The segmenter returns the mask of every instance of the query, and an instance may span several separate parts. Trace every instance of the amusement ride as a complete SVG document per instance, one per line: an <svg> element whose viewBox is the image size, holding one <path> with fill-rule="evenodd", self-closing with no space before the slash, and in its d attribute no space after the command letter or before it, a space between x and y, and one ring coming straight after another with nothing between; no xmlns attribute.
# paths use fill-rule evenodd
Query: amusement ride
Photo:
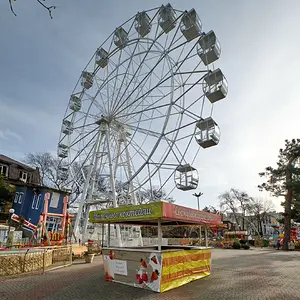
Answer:
<svg viewBox="0 0 300 300"><path fill-rule="evenodd" d="M139 12L115 29L97 49L82 72L72 93L63 119L58 146L59 165L58 170L58 177L62 185L72 191L69 204L79 206L74 227L74 235L85 234L88 223L90 207L104 208L152 202L158 194L166 198L175 188L184 191L196 190L199 180L198 171L193 165L200 148L209 148L218 145L220 138L219 127L213 117L214 104L226 97L228 90L226 79L222 71L214 66L221 53L221 47L214 31L203 32L201 21L195 9L180 11L168 4L152 9ZM121 235L117 225L117 236ZM197 151L192 145L198 145Z"/></svg>

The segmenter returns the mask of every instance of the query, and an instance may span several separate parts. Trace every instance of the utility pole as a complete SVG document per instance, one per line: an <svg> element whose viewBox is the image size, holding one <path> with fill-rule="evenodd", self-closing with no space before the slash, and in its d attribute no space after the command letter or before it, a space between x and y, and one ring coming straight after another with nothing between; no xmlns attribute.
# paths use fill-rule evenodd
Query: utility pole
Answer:
<svg viewBox="0 0 300 300"><path fill-rule="evenodd" d="M200 210L200 197L204 194L201 192L197 193L199 194L195 193L194 192L193 196L197 197L198 210Z"/></svg>

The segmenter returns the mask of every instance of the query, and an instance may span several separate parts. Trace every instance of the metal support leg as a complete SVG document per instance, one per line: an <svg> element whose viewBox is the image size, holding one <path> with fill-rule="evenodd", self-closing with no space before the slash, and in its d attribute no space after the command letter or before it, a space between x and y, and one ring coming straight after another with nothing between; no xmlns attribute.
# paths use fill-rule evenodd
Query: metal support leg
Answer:
<svg viewBox="0 0 300 300"><path fill-rule="evenodd" d="M158 222L158 251L161 251L162 241L162 231L161 220L159 217Z"/></svg>

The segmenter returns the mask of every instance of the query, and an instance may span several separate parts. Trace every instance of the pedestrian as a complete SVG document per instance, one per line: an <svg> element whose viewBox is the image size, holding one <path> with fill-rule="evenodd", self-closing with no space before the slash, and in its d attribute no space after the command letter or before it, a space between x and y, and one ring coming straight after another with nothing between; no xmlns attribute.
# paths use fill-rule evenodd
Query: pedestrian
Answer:
<svg viewBox="0 0 300 300"><path fill-rule="evenodd" d="M281 249L280 248L280 240L278 238L277 242L277 246L276 244L277 247L277 250Z"/></svg>

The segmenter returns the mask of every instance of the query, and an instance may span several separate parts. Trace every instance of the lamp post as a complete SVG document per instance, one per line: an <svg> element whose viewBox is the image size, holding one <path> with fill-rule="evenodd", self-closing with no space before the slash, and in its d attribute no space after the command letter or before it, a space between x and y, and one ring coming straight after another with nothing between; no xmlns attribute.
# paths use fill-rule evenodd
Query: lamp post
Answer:
<svg viewBox="0 0 300 300"><path fill-rule="evenodd" d="M11 242L10 234L11 224L11 218L14 213L15 210L12 208L10 209L9 210L9 214L8 225L8 229L6 243L7 245L5 246L10 246Z"/></svg>
<svg viewBox="0 0 300 300"><path fill-rule="evenodd" d="M194 192L193 196L197 197L198 210L200 210L200 199L199 201L200 197L204 194L201 192L197 193L199 194L195 193Z"/></svg>
<svg viewBox="0 0 300 300"><path fill-rule="evenodd" d="M192 195L195 196L197 198L198 210L200 210L200 200L199 198L204 194L201 192L197 193L199 194L195 193ZM199 245L201 248L201 238L202 240L201 233L201 226L199 226Z"/></svg>

